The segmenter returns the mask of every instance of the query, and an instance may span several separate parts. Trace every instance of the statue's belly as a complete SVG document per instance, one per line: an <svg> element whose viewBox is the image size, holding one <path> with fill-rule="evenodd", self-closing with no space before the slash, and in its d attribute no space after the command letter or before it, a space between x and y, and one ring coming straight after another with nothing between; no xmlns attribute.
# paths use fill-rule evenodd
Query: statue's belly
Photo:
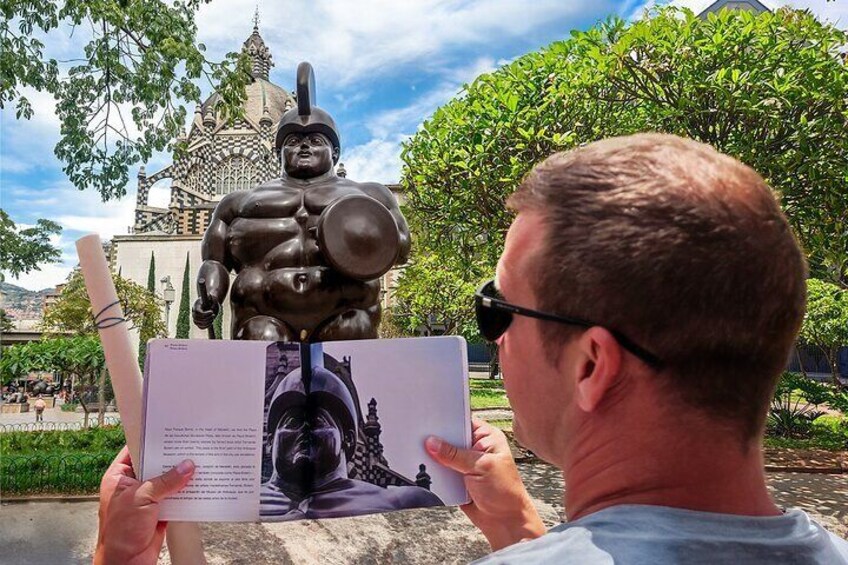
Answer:
<svg viewBox="0 0 848 565"><path fill-rule="evenodd" d="M278 268L267 271L260 268L245 268L234 281L231 299L237 310L248 310L259 314L271 316L286 322L296 330L314 328L336 315L352 308L363 308L375 304L379 296L379 281L362 282L349 279L342 279L339 274L324 266Z"/></svg>

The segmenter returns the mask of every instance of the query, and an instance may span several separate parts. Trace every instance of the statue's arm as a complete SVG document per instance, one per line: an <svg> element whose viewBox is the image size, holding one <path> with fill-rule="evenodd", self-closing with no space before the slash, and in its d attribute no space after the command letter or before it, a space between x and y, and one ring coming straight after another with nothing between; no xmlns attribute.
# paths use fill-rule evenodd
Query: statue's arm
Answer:
<svg viewBox="0 0 848 565"><path fill-rule="evenodd" d="M203 261L199 270L198 279L205 279L206 291L209 298L221 305L229 290L229 272L233 267L226 248L229 225L236 215L238 203L241 197L241 193L232 193L221 200L216 208L209 226L206 231L202 242L201 253Z"/></svg>
<svg viewBox="0 0 848 565"><path fill-rule="evenodd" d="M385 205L397 222L400 244L400 248L396 264L402 264L406 262L409 256L411 241L408 225L399 207L397 200L392 192L384 185L377 183L363 183L363 191L368 195Z"/></svg>

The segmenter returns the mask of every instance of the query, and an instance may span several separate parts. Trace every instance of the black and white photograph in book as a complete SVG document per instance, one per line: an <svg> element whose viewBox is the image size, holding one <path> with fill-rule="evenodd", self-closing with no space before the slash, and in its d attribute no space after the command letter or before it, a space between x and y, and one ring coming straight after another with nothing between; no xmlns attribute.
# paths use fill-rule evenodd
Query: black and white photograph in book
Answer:
<svg viewBox="0 0 848 565"><path fill-rule="evenodd" d="M420 507L442 506L444 502L437 493L440 486L456 500L456 484L438 485L430 473L435 465L422 448L427 418L396 417L415 412L411 403L429 410L436 416L442 411L439 402L442 390L419 376L404 384L404 354L386 356L386 345L374 352L363 342L328 343L306 345L275 343L267 347L266 364L262 476L260 514L262 521L273 521L350 516ZM418 365L422 370L439 360L431 359ZM384 439L399 447L394 450L385 448ZM444 483L456 483L456 477L449 477ZM456 387L458 380L442 383ZM382 411L395 416L383 418Z"/></svg>

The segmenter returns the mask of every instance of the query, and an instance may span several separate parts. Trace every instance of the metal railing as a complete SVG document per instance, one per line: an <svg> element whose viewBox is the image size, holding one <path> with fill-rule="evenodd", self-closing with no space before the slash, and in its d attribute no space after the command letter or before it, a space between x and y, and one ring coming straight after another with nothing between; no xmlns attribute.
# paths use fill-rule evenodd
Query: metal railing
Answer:
<svg viewBox="0 0 848 565"><path fill-rule="evenodd" d="M100 425L96 416L89 419L87 429L83 421L75 422L32 422L20 423L0 424L0 433L13 432L30 432L53 431L66 431L88 429L96 428ZM120 425L120 418L112 416L108 416L104 418L103 426L113 426Z"/></svg>
<svg viewBox="0 0 848 565"><path fill-rule="evenodd" d="M101 478L116 454L108 451L92 454L69 454L13 455L0 457L0 493L4 496L28 494L41 494L54 493L73 494L94 493L98 491Z"/></svg>

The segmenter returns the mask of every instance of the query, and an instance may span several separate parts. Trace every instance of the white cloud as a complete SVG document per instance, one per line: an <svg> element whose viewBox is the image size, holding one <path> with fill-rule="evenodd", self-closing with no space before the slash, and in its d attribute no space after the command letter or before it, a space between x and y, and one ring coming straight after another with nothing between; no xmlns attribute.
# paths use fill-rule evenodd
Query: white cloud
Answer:
<svg viewBox="0 0 848 565"><path fill-rule="evenodd" d="M59 161L54 157L53 149L59 138L60 122L55 110L55 101L52 95L26 87L21 89L21 94L28 99L32 107L33 115L30 120L16 119L14 105L7 105L0 114L0 144L2 148L0 152L0 170L3 174L27 172L35 168L57 168Z"/></svg>
<svg viewBox="0 0 848 565"><path fill-rule="evenodd" d="M122 199L103 203L95 191L79 191L65 180L34 187L15 185L3 186L3 207L8 210L20 228L38 218L48 218L60 224L63 229L61 235L51 237L51 243L62 251L61 264L53 265L42 265L40 271L22 275L18 281L7 276L9 282L30 289L39 290L62 282L77 262L75 240L87 233L98 233L104 241L116 235L127 233L127 228L134 223L135 191ZM18 217L22 210L26 211L28 223Z"/></svg>
<svg viewBox="0 0 848 565"><path fill-rule="evenodd" d="M371 181L387 184L395 183L399 181L401 169L400 146L406 136L396 136L391 139L373 139L366 143L352 148L348 151L346 156L342 159L349 178L360 182Z"/></svg>
<svg viewBox="0 0 848 565"><path fill-rule="evenodd" d="M41 266L40 270L21 275L16 279L6 274L5 282L31 290L36 291L48 288L52 288L66 280L73 268L73 265L45 265Z"/></svg>
<svg viewBox="0 0 848 565"><path fill-rule="evenodd" d="M481 57L464 67L452 69L444 74L443 82L405 107L386 110L369 117L364 120L372 139L345 152L342 159L351 179L393 183L398 182L401 173L400 144L407 138L438 108L460 93L463 85L470 83L481 74L493 71L497 67L493 58ZM507 62L499 61L498 66Z"/></svg>
<svg viewBox="0 0 848 565"><path fill-rule="evenodd" d="M62 225L67 229L96 232L102 235L109 233L126 233L126 226L132 225L135 202L135 190L131 187L128 195L119 200L114 200L104 203L97 192L91 190L79 191L67 179L51 182L43 182L39 186L3 185L4 209L17 210L10 213L18 224L40 218L48 218L63 224L63 218L69 221ZM124 227L119 230L105 227L104 221L124 222ZM27 218L15 217L21 213L26 210ZM56 202L61 203L57 210ZM85 219L78 221L74 218Z"/></svg>
<svg viewBox="0 0 848 565"><path fill-rule="evenodd" d="M269 2L260 6L262 35L274 55L278 68L291 69L302 59L312 62L320 79L341 86L397 70L398 66L410 64L429 70L437 69L441 65L444 52L461 46L480 45L523 36L540 25L592 13L601 15L615 11L613 0L581 0L566 2L558 0L538 0L532 3L507 0L421 0L414 2L398 2L394 0L374 0L359 2L341 0L307 1L287 2L285 10L272 9ZM210 53L219 55L238 46L250 33L249 17L255 6L254 0L232 0L203 5L197 17L200 38L210 47ZM244 23L234 20L233 14L245 14Z"/></svg>
<svg viewBox="0 0 848 565"><path fill-rule="evenodd" d="M435 110L460 94L463 85L471 83L481 74L491 72L497 67L494 61L491 57L481 57L465 67L449 70L440 84L416 99L410 104L404 107L385 110L365 119L366 127L375 139L385 139L402 134L412 134L417 127L430 117Z"/></svg>

